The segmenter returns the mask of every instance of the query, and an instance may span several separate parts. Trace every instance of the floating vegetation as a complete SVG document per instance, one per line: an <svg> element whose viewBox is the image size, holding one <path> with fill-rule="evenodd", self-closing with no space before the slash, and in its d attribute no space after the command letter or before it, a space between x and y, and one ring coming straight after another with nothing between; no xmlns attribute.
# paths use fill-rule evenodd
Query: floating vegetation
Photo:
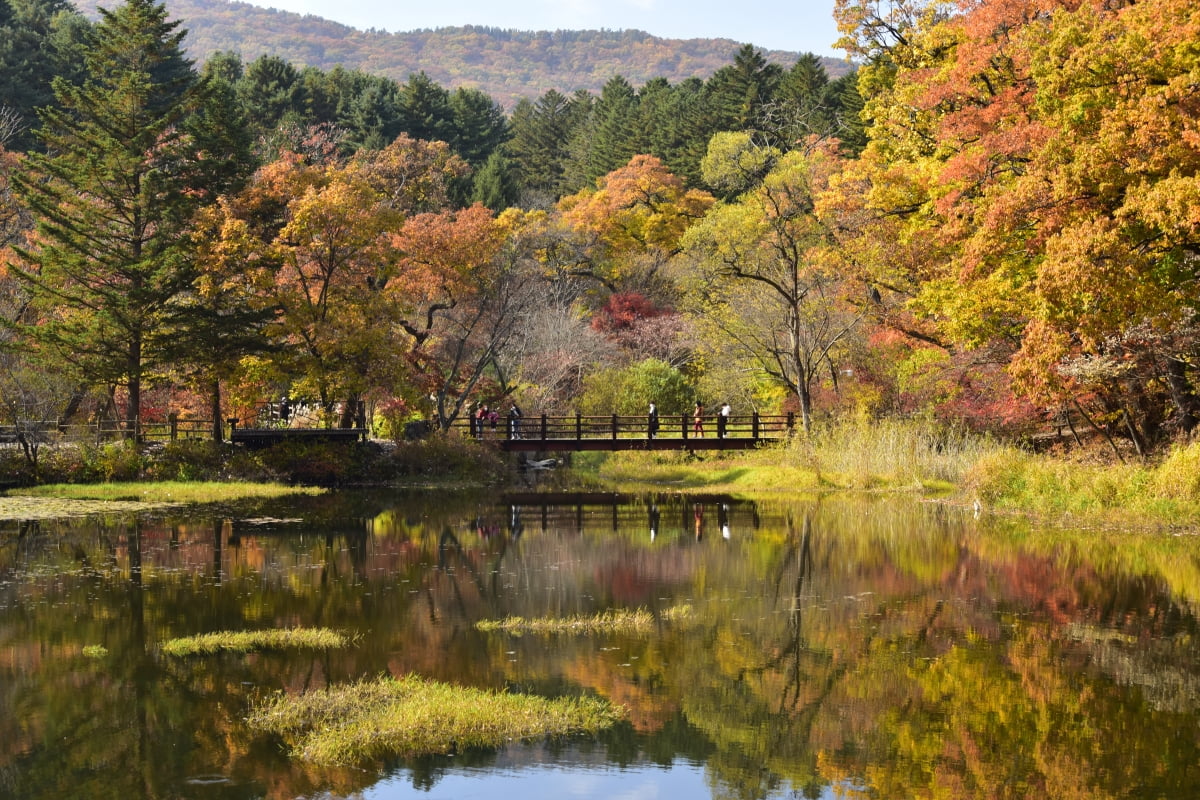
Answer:
<svg viewBox="0 0 1200 800"><path fill-rule="evenodd" d="M101 645L90 645L83 647L82 652L83 656L94 659L102 659L108 656L108 652L107 648Z"/></svg>
<svg viewBox="0 0 1200 800"><path fill-rule="evenodd" d="M217 632L168 640L161 647L163 654L174 656L205 655L223 651L240 652L292 649L336 649L349 645L347 637L328 629L291 628L253 631Z"/></svg>
<svg viewBox="0 0 1200 800"><path fill-rule="evenodd" d="M178 505L170 503L105 500L80 500L49 497L2 496L0 500L0 520L44 520L81 517L91 515L138 513Z"/></svg>
<svg viewBox="0 0 1200 800"><path fill-rule="evenodd" d="M613 609L593 615L575 615L563 618L548 617L528 619L520 617L510 617L499 620L485 620L477 622L475 626L480 631L519 634L527 633L542 634L641 633L652 631L660 622L676 622L690 616L692 612L690 604L672 607L656 614L646 609Z"/></svg>
<svg viewBox="0 0 1200 800"><path fill-rule="evenodd" d="M409 675L400 679L388 677L326 689L295 697L280 695L253 709L248 721L251 727L282 736L296 758L320 764L357 764L380 758L448 753L463 749L499 747L510 741L578 734L594 734L615 724L624 712L601 699L585 697L553 699L448 685Z"/></svg>
<svg viewBox="0 0 1200 800"><path fill-rule="evenodd" d="M193 503L212 503L254 498L269 498L298 493L316 494L325 490L308 487L296 487L273 483L221 482L150 482L143 483L55 484L11 490L8 494L0 497L0 520L41 520L112 514L127 514L158 510Z"/></svg>

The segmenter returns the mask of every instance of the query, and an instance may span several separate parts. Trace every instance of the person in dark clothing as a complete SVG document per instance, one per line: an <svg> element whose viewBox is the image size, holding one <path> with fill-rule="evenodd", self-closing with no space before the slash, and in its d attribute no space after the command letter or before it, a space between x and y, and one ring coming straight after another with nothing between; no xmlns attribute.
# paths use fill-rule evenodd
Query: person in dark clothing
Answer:
<svg viewBox="0 0 1200 800"><path fill-rule="evenodd" d="M476 438L483 438L485 424L489 416L489 410L486 404L480 405L475 414L475 434Z"/></svg>
<svg viewBox="0 0 1200 800"><path fill-rule="evenodd" d="M730 404L726 402L722 404L718 412L717 419L717 433L719 438L725 438L731 409Z"/></svg>
<svg viewBox="0 0 1200 800"><path fill-rule="evenodd" d="M509 439L520 439L520 423L522 414L518 406L514 402L508 411Z"/></svg>
<svg viewBox="0 0 1200 800"><path fill-rule="evenodd" d="M657 409L655 403L650 403L648 415L647 425L648 439L655 439L659 429L659 418Z"/></svg>

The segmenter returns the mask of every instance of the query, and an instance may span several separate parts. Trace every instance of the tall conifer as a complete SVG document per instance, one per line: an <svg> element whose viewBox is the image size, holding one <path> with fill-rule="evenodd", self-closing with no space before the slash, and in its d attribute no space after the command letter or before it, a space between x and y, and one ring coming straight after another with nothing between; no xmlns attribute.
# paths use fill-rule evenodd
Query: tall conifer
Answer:
<svg viewBox="0 0 1200 800"><path fill-rule="evenodd" d="M181 127L197 77L179 47L183 34L167 17L164 6L148 0L131 0L114 11L103 10L85 48L86 81L74 85L59 77L53 84L59 107L42 111L41 137L47 153L31 155L15 186L38 219L37 237L30 248L21 252L25 265L18 273L32 291L43 318L33 333L75 365L89 382L128 387L127 427L131 434L139 429L142 382L159 362L178 323L177 300L193 283L185 229L196 201L178 167L192 160L180 150L188 140Z"/></svg>

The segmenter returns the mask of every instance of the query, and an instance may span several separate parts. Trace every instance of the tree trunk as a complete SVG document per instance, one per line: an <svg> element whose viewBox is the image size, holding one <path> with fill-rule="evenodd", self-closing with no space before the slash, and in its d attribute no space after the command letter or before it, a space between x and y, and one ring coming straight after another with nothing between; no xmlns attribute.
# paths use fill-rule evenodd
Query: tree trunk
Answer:
<svg viewBox="0 0 1200 800"><path fill-rule="evenodd" d="M358 395L352 394L345 401L339 421L338 428L347 429L355 427L356 418L359 405L359 400Z"/></svg>
<svg viewBox="0 0 1200 800"><path fill-rule="evenodd" d="M798 396L800 403L802 426L806 435L811 434L812 414L812 402L811 393L807 384L801 383L798 387Z"/></svg>
<svg viewBox="0 0 1200 800"><path fill-rule="evenodd" d="M210 386L210 412L212 420L212 438L214 442L219 443L223 442L223 423L221 407L221 393L220 380L214 377L211 381Z"/></svg>
<svg viewBox="0 0 1200 800"><path fill-rule="evenodd" d="M59 432L65 431L66 426L78 411L86 395L86 389L81 385L74 389L66 405L62 411L59 418Z"/></svg>
<svg viewBox="0 0 1200 800"><path fill-rule="evenodd" d="M1178 412L1180 427L1185 434L1189 434L1196 426L1200 418L1200 400L1187 379L1185 363L1176 358L1166 358L1166 366L1167 382L1172 400Z"/></svg>
<svg viewBox="0 0 1200 800"><path fill-rule="evenodd" d="M127 367L128 375L128 390L127 407L125 416L126 428L126 437L139 442L141 438L140 423L141 367L141 341L136 337L130 342Z"/></svg>

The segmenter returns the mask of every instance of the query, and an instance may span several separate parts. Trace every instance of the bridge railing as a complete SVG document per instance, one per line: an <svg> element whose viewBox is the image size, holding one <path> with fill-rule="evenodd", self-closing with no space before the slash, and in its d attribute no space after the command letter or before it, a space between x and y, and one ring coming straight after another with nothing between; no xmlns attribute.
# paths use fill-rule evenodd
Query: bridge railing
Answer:
<svg viewBox="0 0 1200 800"><path fill-rule="evenodd" d="M0 425L0 443L14 443L20 434L37 437L39 441L50 444L62 442L92 442L99 443L130 438L130 431L123 421L107 420L84 423L61 423L55 420L24 421L20 426L10 425ZM139 421L136 438L144 442L173 441L184 439L211 439L213 425L211 420L204 419L182 418L172 413L165 421Z"/></svg>
<svg viewBox="0 0 1200 800"><path fill-rule="evenodd" d="M495 424L470 418L456 420L451 429L463 435L481 439L567 441L618 439L650 439L650 421L647 415L543 415L516 419L501 418ZM659 415L657 431L652 438L681 440L704 438L752 439L756 440L785 438L795 427L794 414L768 415L753 414L731 415L723 422L715 415L704 416L699 432L691 415Z"/></svg>

